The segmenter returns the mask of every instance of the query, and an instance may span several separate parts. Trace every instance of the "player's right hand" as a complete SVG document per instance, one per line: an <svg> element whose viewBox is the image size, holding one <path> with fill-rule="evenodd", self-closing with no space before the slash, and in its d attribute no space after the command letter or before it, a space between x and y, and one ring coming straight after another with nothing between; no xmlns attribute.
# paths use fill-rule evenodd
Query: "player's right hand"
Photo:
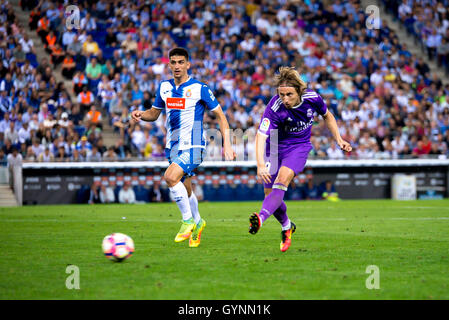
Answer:
<svg viewBox="0 0 449 320"><path fill-rule="evenodd" d="M257 168L257 176L259 180L261 180L267 184L271 182L271 176L269 172L269 168L265 165L258 165Z"/></svg>
<svg viewBox="0 0 449 320"><path fill-rule="evenodd" d="M232 161L236 158L236 154L235 152L230 145L226 145L225 143L224 150L225 160L228 161Z"/></svg>
<svg viewBox="0 0 449 320"><path fill-rule="evenodd" d="M131 116L134 121L139 122L141 119L141 115L142 117L143 112L138 110L134 110L133 112L132 110Z"/></svg>

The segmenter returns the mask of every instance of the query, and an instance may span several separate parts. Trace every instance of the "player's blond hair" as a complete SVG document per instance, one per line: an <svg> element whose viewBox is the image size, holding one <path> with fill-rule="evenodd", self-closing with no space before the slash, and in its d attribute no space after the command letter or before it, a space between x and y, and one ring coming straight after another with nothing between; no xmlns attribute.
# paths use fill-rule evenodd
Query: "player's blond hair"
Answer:
<svg viewBox="0 0 449 320"><path fill-rule="evenodd" d="M305 81L301 79L300 75L296 69L292 67L288 67L284 66L279 68L279 74L275 76L275 81L276 87L284 86L293 87L294 87L300 97L303 94L307 87L307 85Z"/></svg>

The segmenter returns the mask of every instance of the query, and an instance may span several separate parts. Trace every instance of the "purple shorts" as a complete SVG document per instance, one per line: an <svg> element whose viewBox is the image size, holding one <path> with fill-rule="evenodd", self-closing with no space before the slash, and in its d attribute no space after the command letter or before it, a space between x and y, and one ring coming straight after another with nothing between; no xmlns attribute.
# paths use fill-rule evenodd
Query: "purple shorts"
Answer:
<svg viewBox="0 0 449 320"><path fill-rule="evenodd" d="M287 167L294 171L295 176L299 173L303 171L307 161L308 156L313 147L309 144L302 144L298 145L279 146L279 152L277 156L273 155L269 157L266 156L266 165L269 169L271 176L271 182L268 184L264 182L264 188L272 188L273 184L277 177L280 168L283 166Z"/></svg>

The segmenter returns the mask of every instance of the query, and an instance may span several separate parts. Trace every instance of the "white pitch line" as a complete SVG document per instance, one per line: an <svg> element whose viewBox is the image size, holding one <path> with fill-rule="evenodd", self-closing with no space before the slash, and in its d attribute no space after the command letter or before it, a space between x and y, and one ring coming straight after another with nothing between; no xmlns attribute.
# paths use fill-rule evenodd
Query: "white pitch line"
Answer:
<svg viewBox="0 0 449 320"><path fill-rule="evenodd" d="M297 217L293 219L296 221L349 221L358 220L362 221L371 220L412 220L421 221L444 220L449 220L449 217L399 217L374 218L368 217L364 218L358 217L360 218L303 218ZM174 219L170 220L166 219L134 219L128 217L127 220L122 220L121 218L113 219L107 219L85 221L84 224L106 223L121 222L125 223L130 222L141 222L152 223L156 222L161 223L167 223L180 222L180 219ZM47 222L70 223L81 223L80 220L58 219L6 219L4 220L0 219L0 222L33 222L38 223ZM237 218L219 219L218 217L217 221L218 223L222 222L226 222L247 221L247 218Z"/></svg>
<svg viewBox="0 0 449 320"><path fill-rule="evenodd" d="M398 208L409 209L437 209L441 210L442 209L449 210L449 207L419 207L408 206L404 207L400 207ZM393 207L392 209L394 209Z"/></svg>

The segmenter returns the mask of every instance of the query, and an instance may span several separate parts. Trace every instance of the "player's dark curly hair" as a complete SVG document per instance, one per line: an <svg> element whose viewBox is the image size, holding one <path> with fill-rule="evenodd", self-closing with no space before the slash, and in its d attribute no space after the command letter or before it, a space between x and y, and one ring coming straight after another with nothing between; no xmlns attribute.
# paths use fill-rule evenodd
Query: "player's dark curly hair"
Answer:
<svg viewBox="0 0 449 320"><path fill-rule="evenodd" d="M171 49L169 52L169 58L171 58L173 56L184 56L188 62L189 59L189 55L188 52L185 48L179 47L178 47Z"/></svg>
<svg viewBox="0 0 449 320"><path fill-rule="evenodd" d="M291 67L287 67L283 66L285 67L280 67L278 76L277 74L275 78L276 83L276 87L285 86L294 87L299 95L302 96L305 91L307 87L307 85L305 81L301 79L301 78L298 72L295 68Z"/></svg>

